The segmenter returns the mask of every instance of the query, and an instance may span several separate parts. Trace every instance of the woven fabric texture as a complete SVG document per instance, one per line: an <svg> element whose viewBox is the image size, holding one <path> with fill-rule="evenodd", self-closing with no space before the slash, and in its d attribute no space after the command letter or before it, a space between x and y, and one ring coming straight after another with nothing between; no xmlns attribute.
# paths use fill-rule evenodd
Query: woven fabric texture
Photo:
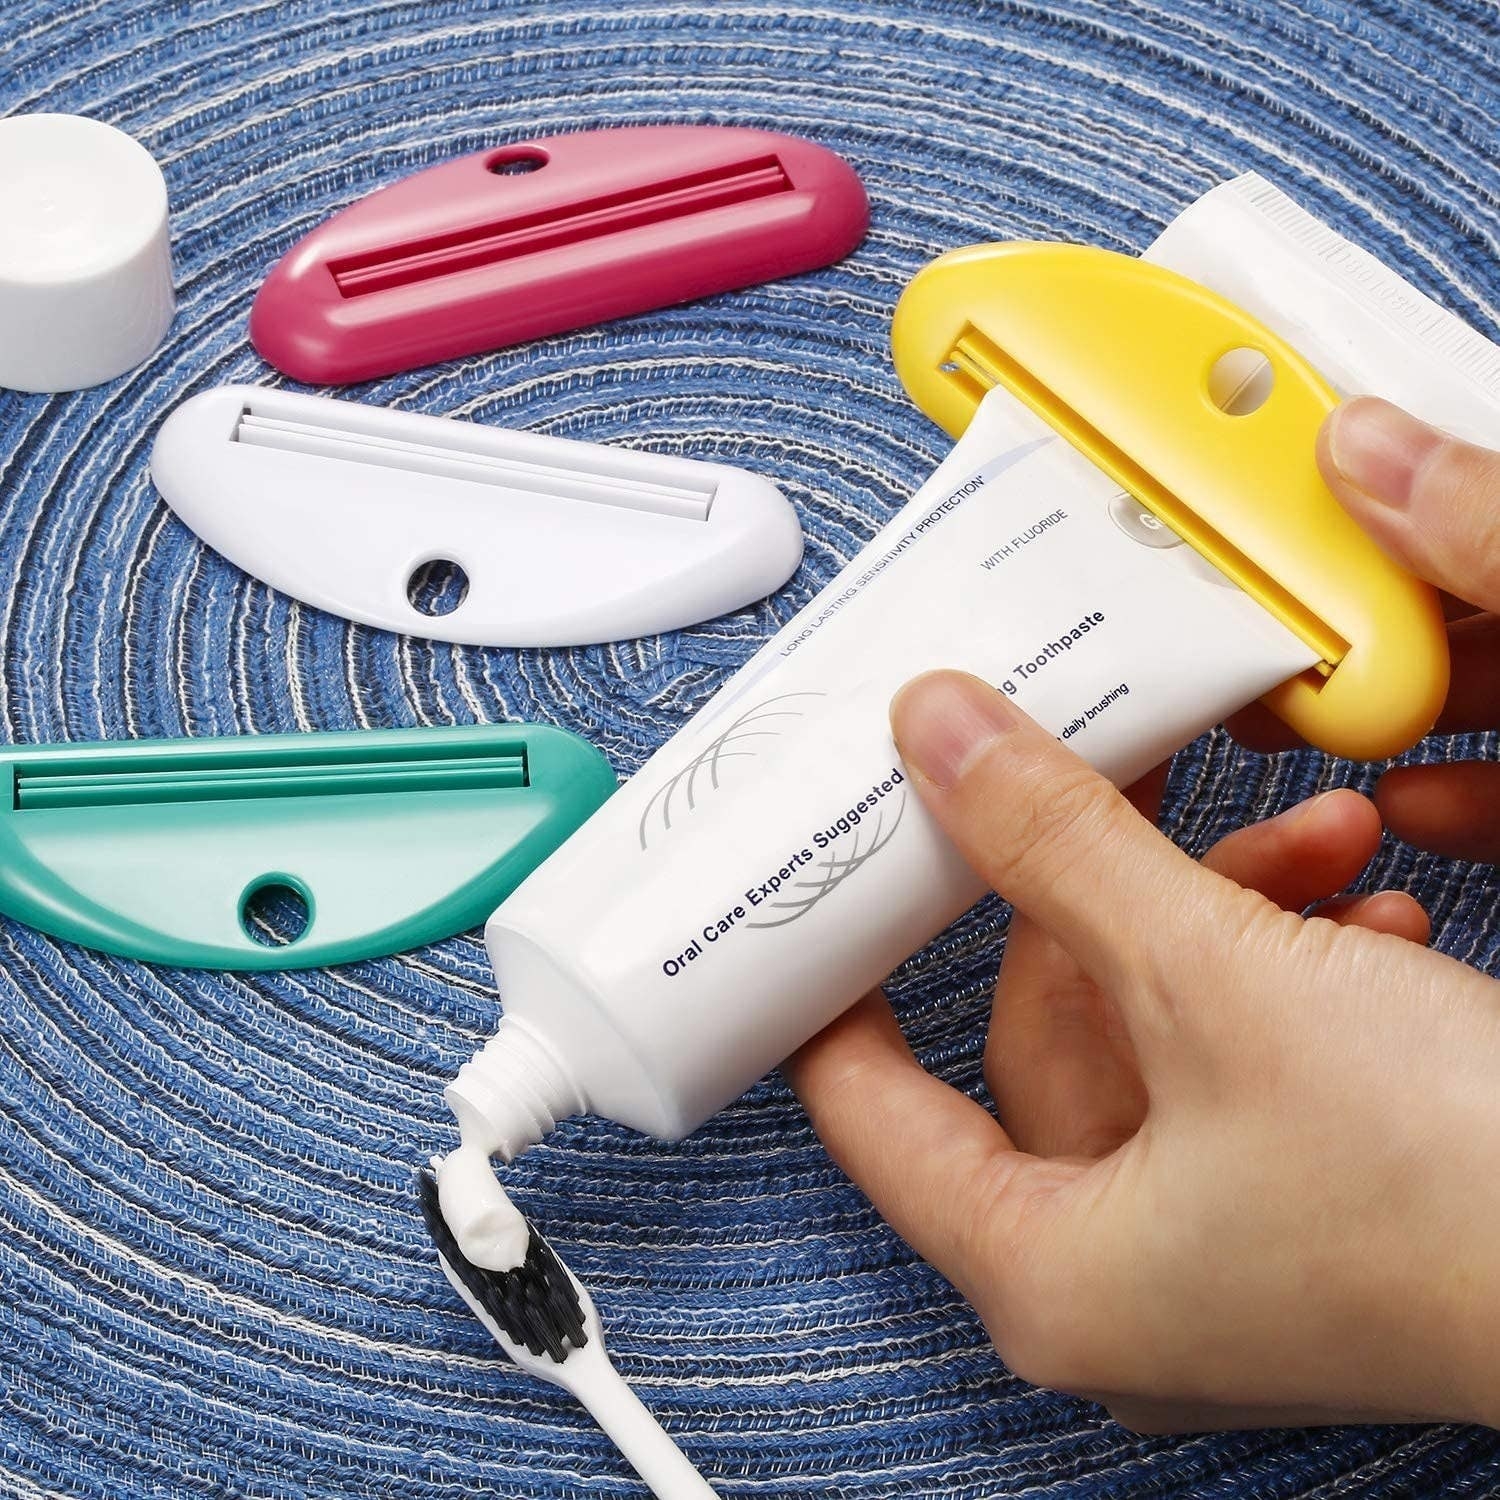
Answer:
<svg viewBox="0 0 1500 1500"><path fill-rule="evenodd" d="M935 252L978 240L1046 236L1135 251L1196 194L1242 169L1258 170L1493 335L1500 301L1497 12L1490 0L1028 0L994 5L945 0L735 0L699 7L612 0L466 4L453 0L2 0L0 112L75 111L120 125L161 160L170 186L180 311L168 342L147 366L100 389L50 398L0 393L0 725L16 742L534 719L585 732L626 776L860 545L932 467L945 442L901 394L887 350L889 315L902 285ZM97 955L0 922L0 1494L18 1497L626 1497L644 1493L581 1411L507 1367L440 1277L413 1204L411 1168L454 1137L439 1091L499 1013L478 933L382 962L259 978L167 971ZM678 635L575 651L477 650L398 638L298 607L205 550L153 494L146 459L161 418L189 394L223 381L282 383L246 343L247 309L268 266L302 234L363 193L456 153L584 126L706 122L782 128L837 148L862 172L874 206L870 238L846 263L816 274L371 384L350 393L364 401L737 462L776 478L803 515L808 554L794 581L766 603ZM1487 1495L1500 1493L1500 1438L1474 1429L1359 1429L1142 1440L1087 1405L1028 1387L1005 1372L961 1299L887 1231L829 1163L784 1085L772 1079L682 1145L660 1145L598 1121L567 1125L515 1169L518 1194L597 1295L621 1367L726 1497ZM1006 920L991 902L901 969L893 992L920 1055L941 1075L977 1092L986 999ZM1171 830L1190 848L1320 787L1368 783L1372 773L1307 753L1257 759L1216 736L1181 757L1168 798ZM1388 846L1371 879L1410 886L1428 902L1442 947L1483 967L1500 958L1493 871L1444 864Z"/></svg>

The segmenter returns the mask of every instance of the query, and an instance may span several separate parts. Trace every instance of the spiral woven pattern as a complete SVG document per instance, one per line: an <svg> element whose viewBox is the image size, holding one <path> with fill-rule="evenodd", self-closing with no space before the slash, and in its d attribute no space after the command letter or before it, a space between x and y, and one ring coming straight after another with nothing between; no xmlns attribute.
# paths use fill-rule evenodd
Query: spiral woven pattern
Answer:
<svg viewBox="0 0 1500 1500"><path fill-rule="evenodd" d="M1487 0L1051 0L984 5L948 0L736 0L701 8L631 1L9 0L0 9L0 112L79 111L127 129L165 166L181 307L169 341L149 365L101 389L48 398L0 394L0 724L18 742L539 719L589 734L627 775L863 542L930 468L945 444L900 393L887 353L888 320L900 287L935 252L976 240L1045 236L1138 250L1177 209L1225 176L1255 168L1493 335L1500 296L1495 9ZM498 1015L479 935L340 971L245 977L153 970L0 926L0 1494L19 1497L625 1497L644 1493L581 1411L507 1367L440 1278L414 1206L412 1167L453 1138L439 1090ZM225 381L280 382L246 344L247 308L266 269L296 238L363 193L456 153L580 127L701 121L776 128L817 138L856 164L874 203L871 236L848 262L813 275L358 388L361 400L741 463L777 479L803 514L809 548L797 578L767 603L679 635L578 651L485 651L400 639L298 607L206 551L155 498L146 467L154 428L188 394ZM1149 1440L1125 1434L1093 1407L1029 1388L1005 1372L959 1298L887 1231L830 1165L784 1086L770 1080L683 1145L658 1145L598 1121L568 1126L516 1168L517 1193L595 1293L621 1367L726 1497L1482 1495L1500 1494L1500 1439L1473 1429L1362 1429ZM986 905L902 970L894 991L910 1035L932 1069L977 1091L987 988L1003 934L1003 911ZM1173 831L1195 849L1235 822L1368 773L1306 754L1262 761L1212 738L1181 759L1168 800ZM1411 885L1431 906L1442 946L1483 966L1499 954L1493 871L1445 866L1391 846L1372 878Z"/></svg>

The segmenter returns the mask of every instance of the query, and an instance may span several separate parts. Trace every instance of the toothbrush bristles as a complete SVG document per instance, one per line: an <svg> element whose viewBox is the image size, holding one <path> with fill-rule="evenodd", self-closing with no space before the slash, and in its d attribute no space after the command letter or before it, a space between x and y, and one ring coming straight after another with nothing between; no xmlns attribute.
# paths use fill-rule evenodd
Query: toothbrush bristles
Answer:
<svg viewBox="0 0 1500 1500"><path fill-rule="evenodd" d="M529 1240L524 1262L512 1271L499 1272L474 1265L462 1252L442 1213L436 1175L425 1168L417 1173L418 1192L426 1225L440 1255L471 1294L509 1338L535 1355L546 1354L558 1364L587 1343L582 1306L571 1278L545 1240L528 1220Z"/></svg>

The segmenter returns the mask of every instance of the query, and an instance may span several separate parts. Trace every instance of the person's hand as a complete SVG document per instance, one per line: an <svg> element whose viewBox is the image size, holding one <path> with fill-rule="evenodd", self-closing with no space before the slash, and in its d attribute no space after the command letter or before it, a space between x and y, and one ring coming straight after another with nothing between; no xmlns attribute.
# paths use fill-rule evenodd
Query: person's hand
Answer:
<svg viewBox="0 0 1500 1500"><path fill-rule="evenodd" d="M1389 892L1300 916L1303 907L1342 890L1372 854L1381 832L1377 811L1354 791L1333 792L1223 841L1201 865L1171 844L1122 795L998 692L963 674L935 673L906 686L892 707L897 744L921 798L977 871L1018 909L1001 972L985 1069L999 1116L924 1072L881 996L875 993L801 1050L787 1070L826 1146L894 1227L974 1303L1004 1360L1023 1378L1102 1401L1126 1425L1149 1430L1360 1420L1500 1418L1500 984L1422 946L1427 919L1409 898Z"/></svg>
<svg viewBox="0 0 1500 1500"><path fill-rule="evenodd" d="M1453 661L1453 682L1438 733L1500 729L1500 455L1451 438L1382 400L1364 397L1344 404L1323 426L1318 459L1329 487L1359 523L1403 566L1445 591ZM1392 769L1381 779L1375 798L1390 831L1412 844L1449 856L1487 862L1500 861L1500 763L1459 762ZM1290 730L1258 707L1230 720L1231 731L1251 748L1276 751L1297 743Z"/></svg>

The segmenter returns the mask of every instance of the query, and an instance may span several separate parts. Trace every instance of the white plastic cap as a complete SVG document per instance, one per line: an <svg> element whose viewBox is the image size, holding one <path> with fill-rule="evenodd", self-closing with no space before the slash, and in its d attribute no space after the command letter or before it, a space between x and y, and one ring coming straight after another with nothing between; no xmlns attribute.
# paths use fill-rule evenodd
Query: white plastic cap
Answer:
<svg viewBox="0 0 1500 1500"><path fill-rule="evenodd" d="M108 381L141 363L157 348L171 324L174 310L166 185L159 167L143 146L112 126L74 115L39 113L0 118L0 341L0 387L29 392L71 391Z"/></svg>

